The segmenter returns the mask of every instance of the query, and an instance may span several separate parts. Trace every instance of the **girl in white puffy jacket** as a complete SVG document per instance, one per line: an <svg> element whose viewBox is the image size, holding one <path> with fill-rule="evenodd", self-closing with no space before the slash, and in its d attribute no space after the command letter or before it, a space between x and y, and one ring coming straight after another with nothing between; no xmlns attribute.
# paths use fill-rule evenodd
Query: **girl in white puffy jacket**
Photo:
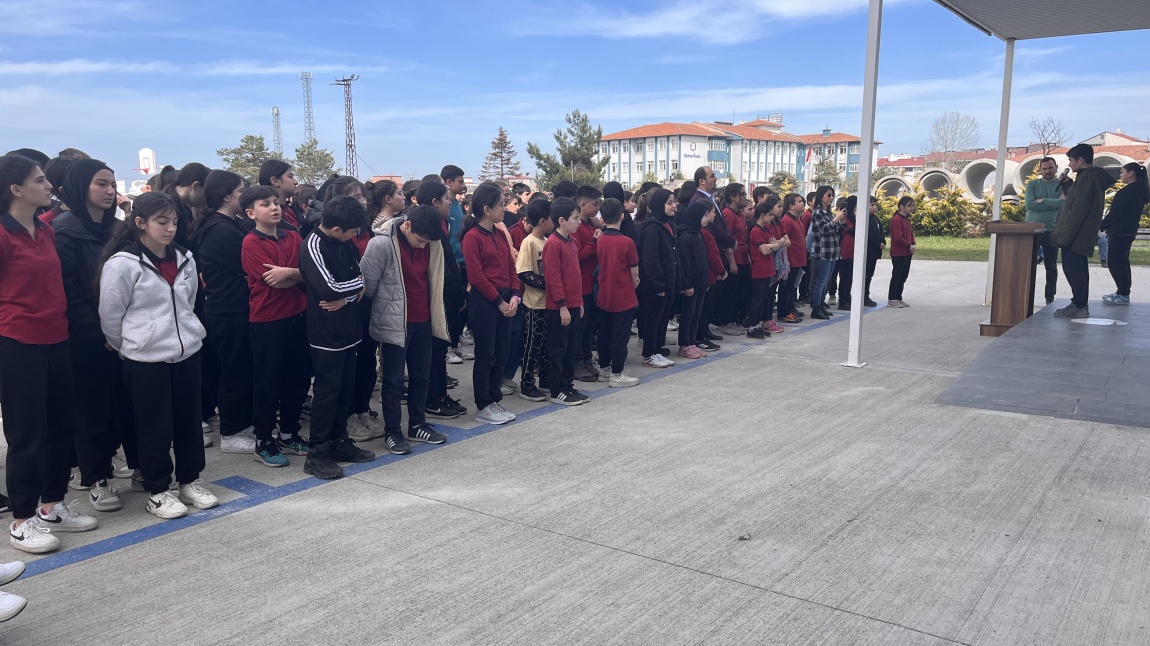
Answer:
<svg viewBox="0 0 1150 646"><path fill-rule="evenodd" d="M178 209L172 199L161 192L144 193L134 201L131 216L121 223L104 250L99 281L99 311L101 326L109 345L123 357L136 423L140 469L143 485L149 494L147 510L163 520L187 515L187 504L204 510L218 505L218 499L202 485L200 474L206 465L201 432L200 382L201 378L199 353L206 331L193 311L199 281L195 261L187 250L172 244L177 230ZM169 491L173 473L172 451L175 455L174 474L179 486L178 495Z"/></svg>

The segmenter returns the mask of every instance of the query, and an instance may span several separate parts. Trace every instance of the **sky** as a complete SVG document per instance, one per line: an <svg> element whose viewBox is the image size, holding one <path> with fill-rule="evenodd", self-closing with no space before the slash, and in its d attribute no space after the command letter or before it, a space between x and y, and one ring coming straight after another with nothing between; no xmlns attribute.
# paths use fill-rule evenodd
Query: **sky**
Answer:
<svg viewBox="0 0 1150 646"><path fill-rule="evenodd" d="M137 150L152 147L160 164L221 166L216 149L235 146L245 134L263 135L272 147L272 106L279 106L286 154L305 140L300 71L312 72L316 138L345 165L343 93L331 81L352 74L359 175L392 174L422 176L452 162L475 176L500 125L507 129L525 172L535 168L526 151L529 140L553 152L553 134L573 108L585 112L606 134L649 123L754 119L758 115L783 112L788 133L860 132L867 0L570 0L440 1L399 5L362 0L312 1L159 3L149 0L5 0L0 30L0 151L29 146L51 154L70 145L108 162L121 179L139 179ZM886 0L876 126L882 153L922 153L932 119L951 109L975 116L981 125L981 146L993 147L997 140L1004 43L976 30L931 0ZM1150 65L1144 53L1150 33L1142 31L1021 42L1017 45L1009 145L1025 145L1032 140L1027 120L1052 116L1078 141L1108 129L1150 139Z"/></svg>

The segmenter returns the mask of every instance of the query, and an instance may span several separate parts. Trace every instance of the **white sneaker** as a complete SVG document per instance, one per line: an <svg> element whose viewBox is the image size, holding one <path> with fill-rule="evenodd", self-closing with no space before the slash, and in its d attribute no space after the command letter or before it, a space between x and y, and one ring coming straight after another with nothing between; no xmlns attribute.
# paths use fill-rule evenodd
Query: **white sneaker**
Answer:
<svg viewBox="0 0 1150 646"><path fill-rule="evenodd" d="M672 318L669 321L666 329L669 331L675 331L679 329L679 322Z"/></svg>
<svg viewBox="0 0 1150 646"><path fill-rule="evenodd" d="M122 508L122 502L118 495L118 491L106 479L98 481L90 489L89 500L95 510L105 512L115 511Z"/></svg>
<svg viewBox="0 0 1150 646"><path fill-rule="evenodd" d="M368 416L364 414L353 414L347 418L347 433L349 438L356 442L363 442L372 439L374 435L372 431L361 418Z"/></svg>
<svg viewBox="0 0 1150 646"><path fill-rule="evenodd" d="M112 457L113 475L116 478L121 478L126 479L131 477L133 469L129 468L126 462L126 458L118 453Z"/></svg>
<svg viewBox="0 0 1150 646"><path fill-rule="evenodd" d="M255 439L249 434L253 429L250 427L241 432L230 436L222 437L220 446L223 453L254 453L256 446Z"/></svg>
<svg viewBox="0 0 1150 646"><path fill-rule="evenodd" d="M906 307L898 300L888 300L887 305L888 308L901 308Z"/></svg>
<svg viewBox="0 0 1150 646"><path fill-rule="evenodd" d="M501 383L500 389L502 394L506 396L511 395L517 393L518 387L513 380L505 379Z"/></svg>
<svg viewBox="0 0 1150 646"><path fill-rule="evenodd" d="M73 502L57 502L48 514L44 514L41 508L37 508L37 514L39 521L43 526L59 532L84 532L94 530L99 524L96 518L78 513L72 507Z"/></svg>
<svg viewBox="0 0 1150 646"><path fill-rule="evenodd" d="M0 563L0 585L4 585L20 577L25 572L25 564L21 561L15 561L7 563Z"/></svg>
<svg viewBox="0 0 1150 646"><path fill-rule="evenodd" d="M219 430L220 421L218 415L214 415L207 420L206 421L208 427L204 432L208 433L214 432Z"/></svg>
<svg viewBox="0 0 1150 646"><path fill-rule="evenodd" d="M596 367L597 372L600 378L605 380L610 378L612 374L611 367Z"/></svg>
<svg viewBox="0 0 1150 646"><path fill-rule="evenodd" d="M212 438L205 432L202 437L203 437L203 447L206 448L213 446L214 442Z"/></svg>
<svg viewBox="0 0 1150 646"><path fill-rule="evenodd" d="M458 349L449 347L446 354L446 361L450 364L460 364L464 363L464 358L461 351Z"/></svg>
<svg viewBox="0 0 1150 646"><path fill-rule="evenodd" d="M199 509L209 509L215 507L219 504L219 499L202 485L202 479L197 479L191 483L185 484L179 486L179 501L185 504L189 504Z"/></svg>
<svg viewBox="0 0 1150 646"><path fill-rule="evenodd" d="M39 517L35 516L26 520L18 527L10 523L10 541L13 547L24 552L35 554L46 553L58 549L59 541L57 537L53 536L48 528L41 525Z"/></svg>
<svg viewBox="0 0 1150 646"><path fill-rule="evenodd" d="M516 419L516 415L504 407L499 401L494 404L498 411L508 418L507 422Z"/></svg>
<svg viewBox="0 0 1150 646"><path fill-rule="evenodd" d="M182 517L187 515L189 511L187 507L169 490L157 494L149 496L146 507L147 511L161 519L173 519Z"/></svg>
<svg viewBox="0 0 1150 646"><path fill-rule="evenodd" d="M460 343L463 345L473 345L474 343L473 337L470 329L464 329L460 336Z"/></svg>
<svg viewBox="0 0 1150 646"><path fill-rule="evenodd" d="M462 359L470 361L470 360L474 360L475 356L474 354L461 348L456 348L455 351Z"/></svg>
<svg viewBox="0 0 1150 646"><path fill-rule="evenodd" d="M493 403L478 411L475 416L475 421L482 423L501 425L512 420L501 412L495 403Z"/></svg>
<svg viewBox="0 0 1150 646"><path fill-rule="evenodd" d="M4 592L0 592L0 622L4 622L16 616L26 607L27 603L26 599L14 594Z"/></svg>
<svg viewBox="0 0 1150 646"><path fill-rule="evenodd" d="M643 364L645 367L658 368L668 368L675 365L673 361L657 353L644 360Z"/></svg>
<svg viewBox="0 0 1150 646"><path fill-rule="evenodd" d="M616 374L611 374L609 378L609 387L628 387L636 385L639 383L639 379L628 375L624 372Z"/></svg>
<svg viewBox="0 0 1150 646"><path fill-rule="evenodd" d="M79 491L85 491L89 488L82 485L81 482L82 477L79 468L73 468L71 472L68 487L71 489Z"/></svg>

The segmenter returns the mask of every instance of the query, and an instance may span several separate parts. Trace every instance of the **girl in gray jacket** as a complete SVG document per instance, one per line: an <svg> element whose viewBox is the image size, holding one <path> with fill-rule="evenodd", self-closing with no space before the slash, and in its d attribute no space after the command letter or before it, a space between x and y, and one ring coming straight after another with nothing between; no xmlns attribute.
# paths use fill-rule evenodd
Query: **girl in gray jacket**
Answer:
<svg viewBox="0 0 1150 646"><path fill-rule="evenodd" d="M122 355L134 410L142 481L149 494L147 511L165 520L188 514L187 504L204 510L218 505L218 500L199 480L205 461L200 422L200 350L206 331L193 311L199 281L195 262L188 251L173 244L177 229L178 210L170 197L155 191L136 198L130 218L119 224L102 255L99 283L99 313L101 327L110 347ZM179 485L178 496L168 491L174 470L170 450L175 452L175 475Z"/></svg>

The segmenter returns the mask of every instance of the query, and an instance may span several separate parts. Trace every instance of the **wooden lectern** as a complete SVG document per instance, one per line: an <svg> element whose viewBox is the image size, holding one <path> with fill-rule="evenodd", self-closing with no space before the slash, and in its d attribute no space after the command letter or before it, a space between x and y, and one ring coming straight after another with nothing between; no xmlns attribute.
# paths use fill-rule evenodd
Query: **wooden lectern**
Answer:
<svg viewBox="0 0 1150 646"><path fill-rule="evenodd" d="M1015 325L1032 315L1035 289L1038 237L1045 229L1043 223L1024 223L993 221L986 225L987 232L996 235L992 298L990 319L980 324L980 336L1000 337Z"/></svg>

